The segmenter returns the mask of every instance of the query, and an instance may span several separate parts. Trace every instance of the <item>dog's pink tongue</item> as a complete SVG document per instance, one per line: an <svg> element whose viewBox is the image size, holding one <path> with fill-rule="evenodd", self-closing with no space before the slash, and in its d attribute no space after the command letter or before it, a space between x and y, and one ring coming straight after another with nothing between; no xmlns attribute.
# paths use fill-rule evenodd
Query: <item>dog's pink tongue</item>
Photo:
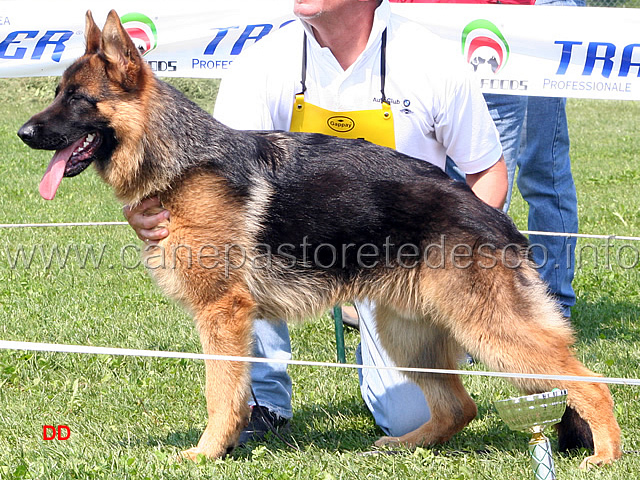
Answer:
<svg viewBox="0 0 640 480"><path fill-rule="evenodd" d="M56 151L48 166L39 186L39 192L42 198L46 200L52 200L55 196L57 190L62 180L67 162L78 144L84 140L82 139L61 150Z"/></svg>

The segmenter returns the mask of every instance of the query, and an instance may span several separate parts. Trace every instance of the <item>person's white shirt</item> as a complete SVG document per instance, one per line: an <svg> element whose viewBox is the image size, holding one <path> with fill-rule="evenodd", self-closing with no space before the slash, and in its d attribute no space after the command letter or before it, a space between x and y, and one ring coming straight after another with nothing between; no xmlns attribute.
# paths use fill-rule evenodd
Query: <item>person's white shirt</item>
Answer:
<svg viewBox="0 0 640 480"><path fill-rule="evenodd" d="M301 90L303 32L307 31L308 49L305 101L325 109L339 112L380 108L380 46L382 31L387 28L387 45L385 93L391 104L393 112L396 149L401 152L430 162L444 169L447 154L465 174L478 173L492 166L500 159L502 151L498 133L487 109L484 99L467 66L459 57L449 58L444 55L439 37L416 23L391 13L388 3L384 2L377 8L371 34L365 50L347 70L343 70L328 48L321 47L314 38L310 28L300 21L295 21L270 34L244 52L234 63L222 82L214 110L214 117L233 128L248 130L289 130L295 94Z"/></svg>

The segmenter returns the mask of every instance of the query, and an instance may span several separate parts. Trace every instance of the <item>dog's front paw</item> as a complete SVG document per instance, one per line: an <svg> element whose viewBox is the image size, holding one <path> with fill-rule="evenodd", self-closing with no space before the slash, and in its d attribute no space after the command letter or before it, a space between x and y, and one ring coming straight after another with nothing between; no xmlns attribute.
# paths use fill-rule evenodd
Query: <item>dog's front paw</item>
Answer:
<svg viewBox="0 0 640 480"><path fill-rule="evenodd" d="M183 451L179 453L178 459L179 461L184 460L190 460L195 462L199 460L198 459L200 455L204 455L207 456L197 447L193 447L191 448Z"/></svg>
<svg viewBox="0 0 640 480"><path fill-rule="evenodd" d="M190 460L196 462L200 462L202 458L215 459L224 457L232 453L236 445L234 445L224 448L220 447L220 448L209 445L204 447L199 443L199 445L183 451L178 455L178 461L185 460Z"/></svg>

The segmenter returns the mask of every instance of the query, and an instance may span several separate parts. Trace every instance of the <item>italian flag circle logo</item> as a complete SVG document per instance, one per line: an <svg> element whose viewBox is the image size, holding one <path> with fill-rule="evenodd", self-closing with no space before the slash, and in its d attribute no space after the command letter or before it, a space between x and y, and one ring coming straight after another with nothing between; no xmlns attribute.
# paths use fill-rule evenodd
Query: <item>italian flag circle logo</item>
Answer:
<svg viewBox="0 0 640 480"><path fill-rule="evenodd" d="M154 23L150 18L143 14L139 13L129 13L121 16L121 21L125 29L142 55L144 55L157 47L157 31Z"/></svg>
<svg viewBox="0 0 640 480"><path fill-rule="evenodd" d="M462 35L462 52L467 62L472 65L475 71L482 70L489 70L494 74L501 70L508 61L510 48L507 41L496 25L489 21L482 19L471 21L463 30Z"/></svg>

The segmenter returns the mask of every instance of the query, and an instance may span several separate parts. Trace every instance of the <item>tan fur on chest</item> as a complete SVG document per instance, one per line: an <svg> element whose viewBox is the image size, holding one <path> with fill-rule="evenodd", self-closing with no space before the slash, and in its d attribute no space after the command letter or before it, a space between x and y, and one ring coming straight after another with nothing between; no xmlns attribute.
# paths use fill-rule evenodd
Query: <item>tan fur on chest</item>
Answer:
<svg viewBox="0 0 640 480"><path fill-rule="evenodd" d="M168 224L170 235L156 246L146 248L143 255L144 263L164 293L179 301L189 309L193 310L218 298L241 279L242 255L251 240L241 219L246 209L240 200L232 194L224 180L208 173L196 171L176 187L160 196L163 207L172 213Z"/></svg>

